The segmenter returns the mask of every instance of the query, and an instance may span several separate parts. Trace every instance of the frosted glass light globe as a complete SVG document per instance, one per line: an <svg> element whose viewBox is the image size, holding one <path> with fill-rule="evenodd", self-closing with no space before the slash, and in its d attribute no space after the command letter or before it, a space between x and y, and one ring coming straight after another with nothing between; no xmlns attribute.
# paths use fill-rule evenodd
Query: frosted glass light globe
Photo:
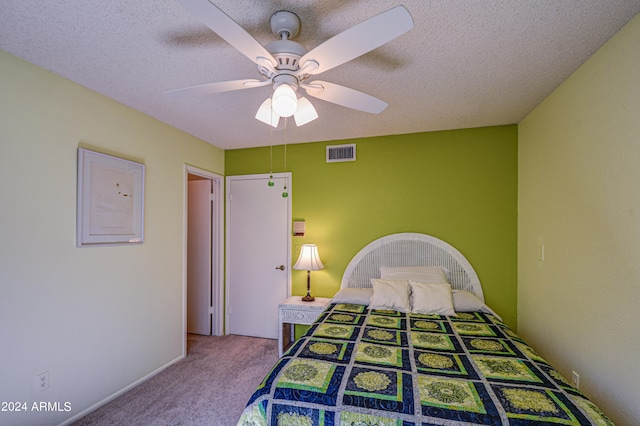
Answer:
<svg viewBox="0 0 640 426"><path fill-rule="evenodd" d="M280 84L275 90L272 99L272 108L280 117L290 117L296 112L298 103L296 94L291 86L285 83L286 84Z"/></svg>

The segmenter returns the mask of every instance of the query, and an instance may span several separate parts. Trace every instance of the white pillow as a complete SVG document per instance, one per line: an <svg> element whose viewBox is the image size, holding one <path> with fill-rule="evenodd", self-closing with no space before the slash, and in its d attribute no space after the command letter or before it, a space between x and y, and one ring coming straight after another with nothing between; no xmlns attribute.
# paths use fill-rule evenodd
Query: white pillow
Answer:
<svg viewBox="0 0 640 426"><path fill-rule="evenodd" d="M369 305L371 297L373 293L373 288L341 288L334 296L331 303L344 303L348 304Z"/></svg>
<svg viewBox="0 0 640 426"><path fill-rule="evenodd" d="M472 293L467 291L461 290L457 290L453 292L453 301L455 310L459 312L473 312L478 311L488 313L493 315L501 321L502 321L501 317L497 314L477 297Z"/></svg>
<svg viewBox="0 0 640 426"><path fill-rule="evenodd" d="M392 267L384 266L380 267L381 279L400 280L413 280L421 282L436 283L448 283L445 271L441 266L412 266Z"/></svg>
<svg viewBox="0 0 640 426"><path fill-rule="evenodd" d="M411 296L411 301L412 305L411 312L419 314L436 314L440 315L457 316L454 308L451 287L449 283L423 283L410 280Z"/></svg>
<svg viewBox="0 0 640 426"><path fill-rule="evenodd" d="M373 289L373 293L370 299L369 309L386 309L395 310L401 312L410 312L411 308L409 296L409 282L406 280L394 280L370 279Z"/></svg>

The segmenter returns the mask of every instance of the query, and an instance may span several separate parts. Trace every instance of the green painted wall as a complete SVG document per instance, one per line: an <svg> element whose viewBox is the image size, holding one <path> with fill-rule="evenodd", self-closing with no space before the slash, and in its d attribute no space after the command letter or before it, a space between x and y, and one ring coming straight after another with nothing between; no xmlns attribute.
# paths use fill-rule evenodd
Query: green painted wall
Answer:
<svg viewBox="0 0 640 426"><path fill-rule="evenodd" d="M307 231L305 237L293 237L293 263L297 258L302 243L316 243L326 269L312 273L312 293L317 296L331 297L339 288L342 275L350 259L364 246L373 240L387 234L401 232L419 232L429 234L447 241L463 253L474 266L483 284L487 303L497 311L510 326L516 327L517 229L517 125L369 138L331 142L296 144L286 146L286 171L292 172L291 192L294 217L306 220ZM270 147L224 151L226 176L270 172ZM357 162L325 163L325 146L356 142ZM293 294L304 295L306 286L306 271L292 271ZM273 146L273 172L284 172L284 146Z"/></svg>

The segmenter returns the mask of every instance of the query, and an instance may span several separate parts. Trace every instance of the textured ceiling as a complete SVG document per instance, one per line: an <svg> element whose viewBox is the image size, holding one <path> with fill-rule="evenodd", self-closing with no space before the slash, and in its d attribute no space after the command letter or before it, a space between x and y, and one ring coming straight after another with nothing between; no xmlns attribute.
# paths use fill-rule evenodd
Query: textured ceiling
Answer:
<svg viewBox="0 0 640 426"><path fill-rule="evenodd" d="M372 115L311 98L320 118L299 128L291 120L285 133L282 128L270 132L270 127L253 118L259 106L272 92L270 86L207 96L174 99L161 95L164 91L205 83L259 77L256 66L173 0L1 0L0 5L0 48L224 149L264 146L269 144L309 142L517 123L624 25L640 11L640 0L426 0L384 1L362 0L211 0L263 44L275 39L268 22L272 13L282 9L295 12L301 18L301 32L295 40L310 49L359 22L402 3L414 17L415 29L369 53L315 77L356 89L389 102L389 107L379 115Z"/></svg>

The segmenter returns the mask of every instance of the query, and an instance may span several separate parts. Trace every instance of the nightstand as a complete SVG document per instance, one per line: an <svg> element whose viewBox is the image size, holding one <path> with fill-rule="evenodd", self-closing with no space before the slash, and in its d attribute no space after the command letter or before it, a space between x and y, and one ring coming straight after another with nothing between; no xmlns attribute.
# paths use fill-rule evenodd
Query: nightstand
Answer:
<svg viewBox="0 0 640 426"><path fill-rule="evenodd" d="M279 304L279 324L278 343L279 357L283 354L294 341L292 324L296 324L311 325L326 308L332 299L328 298L316 297L313 302L303 302L300 296L292 296Z"/></svg>

